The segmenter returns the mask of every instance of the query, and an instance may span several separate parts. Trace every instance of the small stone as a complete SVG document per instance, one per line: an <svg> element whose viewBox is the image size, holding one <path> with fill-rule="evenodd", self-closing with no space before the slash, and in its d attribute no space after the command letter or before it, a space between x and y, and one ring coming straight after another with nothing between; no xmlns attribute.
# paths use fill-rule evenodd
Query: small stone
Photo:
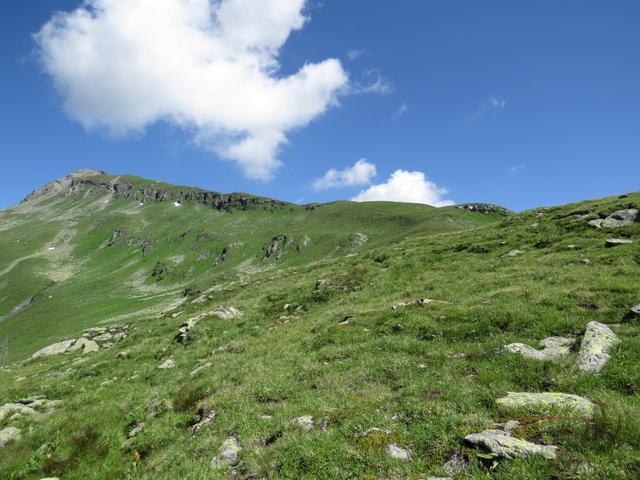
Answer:
<svg viewBox="0 0 640 480"><path fill-rule="evenodd" d="M588 223L589 226L600 229L602 228L603 219L593 219L595 220L590 220Z"/></svg>
<svg viewBox="0 0 640 480"><path fill-rule="evenodd" d="M273 418L273 416L268 414L264 414L259 416L259 419L265 421L271 421Z"/></svg>
<svg viewBox="0 0 640 480"><path fill-rule="evenodd" d="M313 418L311 415L305 415L295 418L294 422L298 427L307 432L311 431L314 427Z"/></svg>
<svg viewBox="0 0 640 480"><path fill-rule="evenodd" d="M17 441L21 438L21 434L20 430L14 427L8 427L0 430L0 446L3 446L12 441Z"/></svg>
<svg viewBox="0 0 640 480"><path fill-rule="evenodd" d="M199 408L193 420L193 424L191 428L191 434L194 435L201 429L215 419L216 415L214 411L203 409L205 408Z"/></svg>
<svg viewBox="0 0 640 480"><path fill-rule="evenodd" d="M640 304L638 304L631 308L630 311L631 313L637 316L640 316Z"/></svg>
<svg viewBox="0 0 640 480"><path fill-rule="evenodd" d="M468 435L463 438L466 443L484 448L497 455L506 458L512 459L516 457L521 457L542 456L548 459L555 459L557 446L548 445L540 445L532 443L522 439L518 439L500 430L484 430L482 432Z"/></svg>
<svg viewBox="0 0 640 480"><path fill-rule="evenodd" d="M168 359L159 366L157 367L160 369L166 369L175 368L176 364L175 363L172 359Z"/></svg>
<svg viewBox="0 0 640 480"><path fill-rule="evenodd" d="M447 462L443 465L443 469L447 474L451 475L455 475L464 471L468 469L470 465L468 458L464 455L456 451L452 453L448 456Z"/></svg>
<svg viewBox="0 0 640 480"><path fill-rule="evenodd" d="M217 455L213 457L210 463L211 468L218 468L235 463L238 459L238 455L242 449L235 437L228 437L222 444Z"/></svg>
<svg viewBox="0 0 640 480"><path fill-rule="evenodd" d="M584 371L599 372L606 364L610 357L609 353L613 346L619 342L619 338L607 325L593 321L588 323L585 332L578 355L576 363L577 368Z"/></svg>
<svg viewBox="0 0 640 480"><path fill-rule="evenodd" d="M507 396L497 400L498 404L504 407L511 408L521 408L534 409L543 411L545 410L562 408L588 417L592 416L597 406L585 398L576 395L551 392L534 393L522 392L508 392ZM505 431L507 429L505 423Z"/></svg>
<svg viewBox="0 0 640 480"><path fill-rule="evenodd" d="M605 247L610 248L622 245L632 244L634 242L633 241L629 239L613 238L609 238L611 239L607 239L605 243Z"/></svg>
<svg viewBox="0 0 640 480"><path fill-rule="evenodd" d="M395 444L396 443L392 443L387 446L387 453L389 457L403 461L409 461L411 457L411 454L409 450L400 447Z"/></svg>
<svg viewBox="0 0 640 480"><path fill-rule="evenodd" d="M514 257L526 252L516 249L514 249L503 255L502 254L502 258L505 258Z"/></svg>
<svg viewBox="0 0 640 480"><path fill-rule="evenodd" d="M212 362L208 362L198 367L192 371L190 372L190 376L194 376L198 374L201 371L212 366Z"/></svg>

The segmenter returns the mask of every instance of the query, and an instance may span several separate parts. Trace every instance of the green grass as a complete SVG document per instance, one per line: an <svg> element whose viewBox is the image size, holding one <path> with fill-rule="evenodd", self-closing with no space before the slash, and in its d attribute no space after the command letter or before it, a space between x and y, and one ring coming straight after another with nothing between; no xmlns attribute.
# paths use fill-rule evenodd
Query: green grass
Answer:
<svg viewBox="0 0 640 480"><path fill-rule="evenodd" d="M148 204L133 214L137 204L117 200L96 214L79 198L45 204L52 218L64 210L77 217L71 258L81 263L74 275L47 288L49 297L0 322L0 338L9 337L14 362L40 347L118 315L134 327L128 339L77 364L78 353L16 364L0 372L0 404L35 393L64 401L61 410L35 425L31 433L0 450L1 478L30 480L54 475L66 479L127 478L131 479L230 478L230 469L211 470L208 464L225 438L235 434L243 448L234 478L421 478L440 474L449 454L458 450L472 459L471 470L455 478L494 479L635 479L640 473L640 365L640 332L637 321L623 320L630 306L639 303L640 259L638 243L605 250L603 241L610 236L640 237L640 225L609 231L592 229L574 213L595 217L625 206L640 205L640 193L508 216L486 216L451 207L440 209L404 204L335 202L310 211L298 206L283 210L222 213L194 205ZM514 341L532 344L548 335L581 335L590 319L612 324L622 340L599 376L573 371L574 354L558 362L541 363L495 352L500 346ZM518 460L487 463L460 439L506 419L521 420L518 437L559 446L558 460ZM497 407L495 400L510 391L557 391L585 396L598 404L600 412L590 420L552 414L510 413ZM246 312L239 320L208 319L193 327L187 347L172 341L182 320L219 305L232 305ZM312 238L309 247L300 252L292 248L278 261L262 260L263 245L277 234ZM202 290L219 284L203 305L186 302L172 311L165 308L141 314L142 309L180 298L184 287ZM131 237L151 239L154 245L145 258L136 245L103 246L116 228L126 230ZM189 428L198 407L216 411L216 418L192 438ZM404 463L386 457L385 447L391 441L412 451L412 461ZM392 304L423 297L452 302L392 311ZM308 414L327 425L305 433L292 425L293 418ZM128 450L121 446L128 432L142 420L147 424ZM21 288L46 264L21 265ZM158 283L149 277L158 260L168 265L168 275ZM212 265L223 246L241 242L222 265ZM359 231L370 238L362 247L350 244L349 237ZM175 370L156 369L168 357L177 363ZM389 434L359 435L371 427L386 429ZM500 258L514 248L525 252L515 258ZM213 254L205 263L196 260L205 249ZM18 287L2 285L0 298ZM212 364L192 377L189 372L206 363ZM14 237L11 229L2 232L2 242ZM54 236L60 225L52 220L49 224ZM70 369L65 378L47 376ZM48 453L38 450L44 442L51 444ZM130 353L124 358L115 358L122 349ZM258 268L247 274L247 262ZM285 310L285 303L303 306Z"/></svg>

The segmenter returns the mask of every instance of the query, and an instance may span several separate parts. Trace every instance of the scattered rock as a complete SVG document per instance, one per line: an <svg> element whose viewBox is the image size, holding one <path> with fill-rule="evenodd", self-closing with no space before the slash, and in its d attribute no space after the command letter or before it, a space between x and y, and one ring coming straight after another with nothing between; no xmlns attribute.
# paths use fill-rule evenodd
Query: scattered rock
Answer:
<svg viewBox="0 0 640 480"><path fill-rule="evenodd" d="M619 342L619 338L607 325L593 321L588 323L585 332L578 355L576 363L577 368L584 371L599 372L606 364L610 357L609 353L612 347Z"/></svg>
<svg viewBox="0 0 640 480"><path fill-rule="evenodd" d="M400 302L392 306L392 310L397 310L408 307L412 306L437 305L450 305L451 302L439 300L435 300L426 298L421 298L423 299L419 299L409 302Z"/></svg>
<svg viewBox="0 0 640 480"><path fill-rule="evenodd" d="M217 317L223 319L230 319L243 316L243 312L231 306L219 306L214 309L191 318L182 323L175 337L175 340L184 344L188 343L189 337L189 331L202 320L212 317Z"/></svg>
<svg viewBox="0 0 640 480"><path fill-rule="evenodd" d="M526 252L516 249L514 249L503 255L502 254L502 258L514 257Z"/></svg>
<svg viewBox="0 0 640 480"><path fill-rule="evenodd" d="M271 421L273 418L273 416L269 414L264 414L259 416L259 419L265 421Z"/></svg>
<svg viewBox="0 0 640 480"><path fill-rule="evenodd" d="M310 415L304 415L294 419L294 423L300 428L305 431L308 432L312 430L314 426L313 417Z"/></svg>
<svg viewBox="0 0 640 480"><path fill-rule="evenodd" d="M525 440L516 438L503 431L490 429L477 433L468 435L464 437L464 441L468 444L484 448L497 455L506 458L512 459L518 457L542 456L548 459L555 459L557 446L548 445L540 445L529 442Z"/></svg>
<svg viewBox="0 0 640 480"><path fill-rule="evenodd" d="M6 427L0 431L0 446L3 446L12 441L17 441L21 438L21 434L20 430L14 427Z"/></svg>
<svg viewBox="0 0 640 480"><path fill-rule="evenodd" d="M217 455L213 457L210 463L211 468L218 468L232 464L236 462L238 458L238 455L242 449L235 437L228 437L222 444Z"/></svg>
<svg viewBox="0 0 640 480"><path fill-rule="evenodd" d="M576 342L574 337L560 337L552 336L544 339L540 341L540 345L544 346L542 350L538 350L522 343L516 343L505 345L502 349L503 352L518 353L527 358L543 361L557 359L569 353L572 345Z"/></svg>
<svg viewBox="0 0 640 480"><path fill-rule="evenodd" d="M504 407L511 408L524 408L545 411L543 410L555 409L559 408L569 410L588 417L592 416L596 409L596 405L590 401L577 395L549 392L536 393L520 392L508 392L507 396L497 400L498 404Z"/></svg>
<svg viewBox="0 0 640 480"><path fill-rule="evenodd" d="M407 449L401 448L394 443L390 443L392 444L387 445L387 453L389 457L403 461L409 461L411 457L411 452Z"/></svg>
<svg viewBox="0 0 640 480"><path fill-rule="evenodd" d="M588 223L589 226L600 229L602 228L603 219L593 219L595 220L590 220Z"/></svg>
<svg viewBox="0 0 640 480"><path fill-rule="evenodd" d="M175 362L171 359L167 359L167 360L157 367L160 369L168 369L175 368L176 366Z"/></svg>
<svg viewBox="0 0 640 480"><path fill-rule="evenodd" d="M636 316L640 316L640 304L639 304L637 305L636 305L630 309L630 313Z"/></svg>
<svg viewBox="0 0 640 480"><path fill-rule="evenodd" d="M145 422L140 422L128 433L127 437L124 441L122 447L126 449L130 449L132 445L133 439L143 430L145 426Z"/></svg>
<svg viewBox="0 0 640 480"><path fill-rule="evenodd" d="M607 239L605 243L605 247L610 248L615 247L621 245L631 244L634 242L633 241L629 239L613 238L609 238L611 239Z"/></svg>

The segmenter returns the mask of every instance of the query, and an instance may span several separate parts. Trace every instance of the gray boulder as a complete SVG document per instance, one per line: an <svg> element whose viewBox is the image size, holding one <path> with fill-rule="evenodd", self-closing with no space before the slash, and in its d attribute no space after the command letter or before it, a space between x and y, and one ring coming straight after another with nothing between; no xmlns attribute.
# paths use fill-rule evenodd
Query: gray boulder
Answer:
<svg viewBox="0 0 640 480"><path fill-rule="evenodd" d="M603 220L602 221L602 227L612 228L621 227L630 225L635 222L640 222L640 210L633 208L627 209L619 210L614 212Z"/></svg>
<svg viewBox="0 0 640 480"><path fill-rule="evenodd" d="M48 346L34 353L31 357L33 359L55 355L61 354L67 352L69 348L73 346L77 339L69 339Z"/></svg>
<svg viewBox="0 0 640 480"><path fill-rule="evenodd" d="M575 366L580 370L592 372L599 372L607 363L610 357L609 351L619 342L619 338L607 325L593 321L588 323L585 332L578 355Z"/></svg>
<svg viewBox="0 0 640 480"><path fill-rule="evenodd" d="M517 256L525 252L517 249L514 249L503 255L502 254L502 258L506 258L513 257Z"/></svg>

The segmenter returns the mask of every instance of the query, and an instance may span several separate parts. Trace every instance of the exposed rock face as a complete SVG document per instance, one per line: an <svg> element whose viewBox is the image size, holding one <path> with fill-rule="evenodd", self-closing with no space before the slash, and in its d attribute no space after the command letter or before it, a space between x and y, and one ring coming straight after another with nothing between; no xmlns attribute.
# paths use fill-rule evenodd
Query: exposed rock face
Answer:
<svg viewBox="0 0 640 480"><path fill-rule="evenodd" d="M500 430L493 430L489 429L478 433L468 435L463 439L466 443L486 449L493 453L502 457L512 459L518 457L542 456L548 459L555 459L557 447L550 445L540 445L529 442L525 440L512 437L510 434Z"/></svg>
<svg viewBox="0 0 640 480"><path fill-rule="evenodd" d="M458 205L457 208L483 214L496 213L506 216L511 213L509 210L502 207L490 204L478 203L469 203L467 204Z"/></svg>
<svg viewBox="0 0 640 480"><path fill-rule="evenodd" d="M609 353L612 347L616 345L620 340L617 336L607 325L593 321L588 323L584 335L575 365L580 370L592 372L599 372L606 364L610 357Z"/></svg>
<svg viewBox="0 0 640 480"><path fill-rule="evenodd" d="M238 460L238 455L242 449L235 437L228 437L222 444L217 455L213 457L210 463L211 468L217 468L233 464Z"/></svg>
<svg viewBox="0 0 640 480"><path fill-rule="evenodd" d="M545 392L540 393L518 392L509 392L507 396L497 400L498 405L508 408L524 408L534 410L543 411L553 409L565 409L588 417L592 416L596 409L596 405L590 401L577 395L561 393Z"/></svg>
<svg viewBox="0 0 640 480"><path fill-rule="evenodd" d="M264 253L264 258L267 259L279 260L284 256L286 252L293 243L293 237L287 235L281 234L272 238L270 242L263 247Z"/></svg>
<svg viewBox="0 0 640 480"><path fill-rule="evenodd" d="M109 176L104 172L99 172L91 170L81 170L49 183L26 197L23 202L33 200L48 194L71 195L80 191L89 193L98 196L110 194L115 198L133 199L142 203L153 202L173 202L181 205L192 202L221 211L264 209L277 209L289 207L289 203L267 198L250 196L239 193L224 194L217 192L201 190L196 188L168 189L161 183L141 184L135 184L117 177Z"/></svg>
<svg viewBox="0 0 640 480"><path fill-rule="evenodd" d="M571 348L575 341L574 337L559 337L553 336L541 340L540 344L544 347L541 351L522 343L516 343L505 345L502 350L504 352L518 353L527 358L543 361L557 359L569 353Z"/></svg>
<svg viewBox="0 0 640 480"><path fill-rule="evenodd" d="M21 438L21 434L20 430L14 427L8 427L0 430L0 446L3 446L8 443L12 441L16 441Z"/></svg>

